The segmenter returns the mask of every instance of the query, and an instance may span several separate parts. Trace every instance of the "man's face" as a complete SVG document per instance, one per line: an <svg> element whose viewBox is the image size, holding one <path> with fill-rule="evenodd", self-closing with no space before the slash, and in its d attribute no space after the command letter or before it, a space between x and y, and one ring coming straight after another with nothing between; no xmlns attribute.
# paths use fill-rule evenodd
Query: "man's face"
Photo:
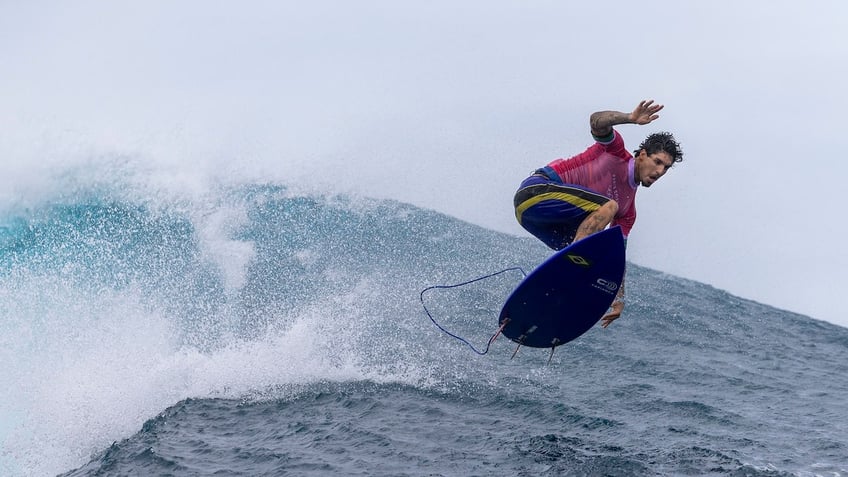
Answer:
<svg viewBox="0 0 848 477"><path fill-rule="evenodd" d="M637 183L641 183L644 187L649 187L666 173L673 164L673 158L666 151L661 151L648 155L643 148L635 158L635 170L634 172Z"/></svg>

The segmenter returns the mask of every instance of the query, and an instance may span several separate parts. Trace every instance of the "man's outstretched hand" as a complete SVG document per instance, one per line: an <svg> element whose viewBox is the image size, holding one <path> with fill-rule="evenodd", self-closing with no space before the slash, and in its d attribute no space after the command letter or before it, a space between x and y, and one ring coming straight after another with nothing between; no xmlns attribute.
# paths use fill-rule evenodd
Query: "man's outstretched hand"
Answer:
<svg viewBox="0 0 848 477"><path fill-rule="evenodd" d="M642 100L629 116L633 124L646 125L653 121L659 117L656 113L663 109L664 106L659 104L654 104L654 100Z"/></svg>
<svg viewBox="0 0 848 477"><path fill-rule="evenodd" d="M607 328L612 322L619 318L623 310L624 306L624 302L620 301L615 301L611 306L611 311L604 316L603 316L601 320L603 328Z"/></svg>

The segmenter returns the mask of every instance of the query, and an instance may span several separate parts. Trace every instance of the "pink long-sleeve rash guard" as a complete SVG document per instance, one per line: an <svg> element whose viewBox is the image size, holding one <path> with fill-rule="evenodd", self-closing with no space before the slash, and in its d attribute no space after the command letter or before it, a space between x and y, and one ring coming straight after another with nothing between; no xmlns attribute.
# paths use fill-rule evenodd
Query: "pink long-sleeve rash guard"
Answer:
<svg viewBox="0 0 848 477"><path fill-rule="evenodd" d="M630 152L626 150L623 139L619 133L614 130L612 139L608 142L603 142L596 137L597 142L578 155L565 159L557 159L547 165L559 175L563 183L582 186L616 201L619 207L611 225L620 225L624 236L627 237L636 220L635 198L637 187L634 174L635 160Z"/></svg>

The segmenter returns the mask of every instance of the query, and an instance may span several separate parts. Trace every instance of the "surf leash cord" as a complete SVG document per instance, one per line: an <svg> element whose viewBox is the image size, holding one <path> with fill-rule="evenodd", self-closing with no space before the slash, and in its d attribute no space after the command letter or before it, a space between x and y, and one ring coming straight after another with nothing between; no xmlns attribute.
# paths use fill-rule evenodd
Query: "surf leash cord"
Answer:
<svg viewBox="0 0 848 477"><path fill-rule="evenodd" d="M466 339L451 332L446 329L436 321L427 307L424 300L424 294L428 291L436 289L447 289L456 288L464 286L500 275L512 271L519 271L526 278L526 274L522 268L518 267L511 267L497 272L475 278L461 283L450 285L436 285L427 287L420 292L420 300L423 308L428 317L436 327L444 333L464 343L479 355L485 355L489 350L492 343L499 335L508 322L503 322L498 329L488 341L485 348L482 352L476 348Z"/></svg>

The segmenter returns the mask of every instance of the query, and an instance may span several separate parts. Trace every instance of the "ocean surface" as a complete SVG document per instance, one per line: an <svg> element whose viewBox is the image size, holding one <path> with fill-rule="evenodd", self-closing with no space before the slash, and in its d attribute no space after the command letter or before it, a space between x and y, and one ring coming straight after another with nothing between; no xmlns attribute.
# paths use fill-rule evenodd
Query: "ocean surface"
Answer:
<svg viewBox="0 0 848 477"><path fill-rule="evenodd" d="M547 350L523 348L511 359L515 345L501 336L482 357L433 326L422 309L419 294L426 286L457 283L510 267L533 268L551 253L534 239L508 236L407 204L355 196L305 193L277 183L222 186L200 202L160 199L118 184L81 185L72 191L2 209L0 227L0 476L216 475L375 476L681 476L848 476L848 329L743 299L706 285L629 264L626 315L606 329L597 327L550 355ZM499 307L522 276L506 273L462 288L427 292L427 305L441 324L482 349L496 329Z"/></svg>

